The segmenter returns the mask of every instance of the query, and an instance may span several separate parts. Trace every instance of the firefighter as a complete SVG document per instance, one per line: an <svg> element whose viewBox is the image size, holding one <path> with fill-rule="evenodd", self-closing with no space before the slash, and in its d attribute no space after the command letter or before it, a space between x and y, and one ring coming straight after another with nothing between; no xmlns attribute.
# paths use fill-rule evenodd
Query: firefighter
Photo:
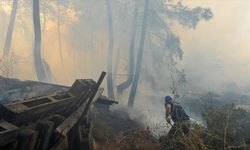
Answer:
<svg viewBox="0 0 250 150"><path fill-rule="evenodd" d="M169 137L177 136L176 135L181 132L185 134L188 134L190 129L190 119L189 117L180 104L173 100L170 96L166 96L165 99L166 118L167 123L171 125L172 126L168 134ZM171 119L173 120L174 124L171 124Z"/></svg>

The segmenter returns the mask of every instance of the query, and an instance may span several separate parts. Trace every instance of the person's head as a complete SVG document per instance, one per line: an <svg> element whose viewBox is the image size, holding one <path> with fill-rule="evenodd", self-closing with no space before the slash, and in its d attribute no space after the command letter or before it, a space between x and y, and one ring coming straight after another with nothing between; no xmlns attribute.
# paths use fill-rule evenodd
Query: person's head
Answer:
<svg viewBox="0 0 250 150"><path fill-rule="evenodd" d="M165 107L166 111L170 113L172 108L173 102L173 100L170 96L166 96L165 99Z"/></svg>
<svg viewBox="0 0 250 150"><path fill-rule="evenodd" d="M170 106L173 102L173 100L170 96L166 96L165 99L165 105L170 104Z"/></svg>

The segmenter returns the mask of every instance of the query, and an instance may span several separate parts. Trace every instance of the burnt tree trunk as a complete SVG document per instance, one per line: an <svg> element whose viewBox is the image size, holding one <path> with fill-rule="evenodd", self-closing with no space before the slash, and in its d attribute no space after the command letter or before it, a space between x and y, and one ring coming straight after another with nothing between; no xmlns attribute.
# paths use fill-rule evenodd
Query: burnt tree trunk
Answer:
<svg viewBox="0 0 250 150"><path fill-rule="evenodd" d="M133 107L134 103L134 101L136 93L139 80L141 67L142 65L142 59L144 46L146 34L147 22L148 18L149 4L149 0L145 0L144 9L144 14L142 28L141 32L141 36L139 48L138 52L135 74L132 85L129 97L128 105L129 107Z"/></svg>
<svg viewBox="0 0 250 150"><path fill-rule="evenodd" d="M129 55L130 57L128 77L126 81L117 86L117 90L120 95L125 89L126 89L130 86L133 80L134 72L134 53L136 38L137 26L138 10L137 1L135 1L134 16L133 20L132 31L130 45L130 55Z"/></svg>
<svg viewBox="0 0 250 150"><path fill-rule="evenodd" d="M8 27L6 36L4 46L3 52L3 56L5 56L9 54L12 40L14 26L15 22L16 16L18 5L18 0L13 0L12 9L10 18Z"/></svg>
<svg viewBox="0 0 250 150"><path fill-rule="evenodd" d="M38 80L41 81L46 82L47 80L46 74L43 63L41 56L41 33L40 16L40 5L39 0L33 0L33 18L34 32L35 36L34 51L34 61L36 73Z"/></svg>
<svg viewBox="0 0 250 150"><path fill-rule="evenodd" d="M46 13L45 8L41 9L43 10L43 26L42 33L43 37L45 37L46 29L47 21L46 17ZM42 40L42 51L44 51L45 47L44 40Z"/></svg>
<svg viewBox="0 0 250 150"><path fill-rule="evenodd" d="M110 0L106 0L107 8L108 23L109 39L108 55L107 58L108 63L107 74L107 82L108 96L109 98L114 100L114 96L113 81L112 71L113 59L113 47L114 43L112 42L114 42L113 31L113 23L112 14L112 10L110 2Z"/></svg>

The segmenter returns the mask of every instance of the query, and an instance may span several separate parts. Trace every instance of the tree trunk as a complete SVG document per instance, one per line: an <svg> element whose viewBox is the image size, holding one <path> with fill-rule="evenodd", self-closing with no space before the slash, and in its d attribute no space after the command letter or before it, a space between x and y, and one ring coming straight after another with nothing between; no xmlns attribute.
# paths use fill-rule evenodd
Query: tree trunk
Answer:
<svg viewBox="0 0 250 150"><path fill-rule="evenodd" d="M42 33L43 37L47 36L45 35L47 22L46 16L45 13L46 15L45 8L43 8L43 26ZM45 43L43 39L42 41L42 51L44 51L45 47Z"/></svg>
<svg viewBox="0 0 250 150"><path fill-rule="evenodd" d="M132 84L131 91L129 97L128 105L129 107L133 107L134 103L134 100L136 93L139 80L141 67L142 65L142 60L144 45L146 34L147 23L148 17L149 4L149 0L145 0L144 13L142 28L141 35L140 43L138 53L136 67L134 79Z"/></svg>
<svg viewBox="0 0 250 150"><path fill-rule="evenodd" d="M12 9L10 18L8 27L5 41L3 52L3 56L7 56L9 54L11 45L13 32L15 21L17 11L18 5L18 0L13 0Z"/></svg>
<svg viewBox="0 0 250 150"><path fill-rule="evenodd" d="M113 58L113 39L114 41L113 32L113 25L112 14L112 10L110 2L110 0L106 0L107 7L108 23L109 39L109 47L107 61L108 61L107 76L107 82L108 96L109 98L114 100L113 82L112 72Z"/></svg>
<svg viewBox="0 0 250 150"><path fill-rule="evenodd" d="M47 80L46 73L43 64L41 56L41 33L40 16L40 7L39 0L33 0L33 18L34 32L35 36L34 51L34 61L36 73L38 80L41 81L46 82Z"/></svg>
<svg viewBox="0 0 250 150"><path fill-rule="evenodd" d="M120 94L126 89L130 86L133 80L134 72L134 53L136 37L137 27L138 10L137 1L135 1L134 16L133 20L132 31L130 45L130 63L129 61L130 65L129 68L128 79L124 82L117 86L118 95L119 94Z"/></svg>
<svg viewBox="0 0 250 150"><path fill-rule="evenodd" d="M60 55L60 59L62 67L63 65L63 54L62 49L61 34L61 28L60 30L61 26L61 15L60 4L58 1L57 4L58 15L57 18L58 16L57 20L58 22L57 23L58 37L58 44Z"/></svg>

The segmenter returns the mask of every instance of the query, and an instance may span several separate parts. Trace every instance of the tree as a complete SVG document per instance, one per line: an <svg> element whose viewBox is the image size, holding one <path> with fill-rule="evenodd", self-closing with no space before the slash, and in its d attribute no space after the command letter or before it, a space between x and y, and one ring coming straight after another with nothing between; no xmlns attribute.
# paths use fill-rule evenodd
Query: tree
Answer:
<svg viewBox="0 0 250 150"><path fill-rule="evenodd" d="M106 0L107 8L108 23L109 39L108 55L107 59L108 59L107 78L108 97L111 99L114 99L113 83L112 68L113 62L112 64L113 60L113 46L114 44L113 39L114 41L113 33L113 25L112 14L112 10L110 2L110 0Z"/></svg>
<svg viewBox="0 0 250 150"><path fill-rule="evenodd" d="M131 107L134 105L134 100L136 93L139 80L142 63L142 60L144 45L146 35L146 31L148 22L148 18L149 4L149 0L145 0L144 9L143 23L142 25L141 36L139 48L138 53L136 66L134 78L132 84L131 91L129 97L128 106Z"/></svg>
<svg viewBox="0 0 250 150"><path fill-rule="evenodd" d="M130 86L133 80L134 72L134 64L135 66L134 61L135 61L134 58L134 53L136 41L137 24L138 14L138 5L136 0L135 2L134 15L132 28L130 44L130 48L129 61L129 71L127 80L122 83L119 85L117 87L118 94L123 92L124 90Z"/></svg>
<svg viewBox="0 0 250 150"><path fill-rule="evenodd" d="M10 18L8 27L6 36L5 41L3 52L3 56L5 56L9 54L12 40L13 31L15 22L16 16L18 5L18 0L13 0L12 9Z"/></svg>
<svg viewBox="0 0 250 150"><path fill-rule="evenodd" d="M34 59L36 74L39 81L47 82L48 81L47 78L46 73L41 56L41 33L40 16L40 5L39 0L33 0L33 18L34 32L35 36L34 51Z"/></svg>
<svg viewBox="0 0 250 150"><path fill-rule="evenodd" d="M182 5L180 2L174 5L163 4L161 0L157 0L153 1L150 1L150 10L148 14L148 40L146 49L151 49L146 53L147 61L144 63L143 76L147 78L146 81L151 83L152 87L162 90L166 88L166 82L161 81L169 81L169 76L171 81L170 88L174 94L179 94L179 89L185 81L185 75L184 71L177 68L177 62L182 59L183 51L181 47L179 38L175 35L171 29L171 21L174 20L178 22L182 25L189 28L195 28L200 20L208 20L212 17L212 13L210 9L198 7L191 9L187 7ZM136 72L135 75L129 98L129 106L133 106L137 86L140 72L138 69L141 65L140 57L138 57L137 62L138 67ZM162 89L160 84L165 84L162 85ZM166 70L166 66L168 67ZM140 54L140 48L139 51Z"/></svg>

